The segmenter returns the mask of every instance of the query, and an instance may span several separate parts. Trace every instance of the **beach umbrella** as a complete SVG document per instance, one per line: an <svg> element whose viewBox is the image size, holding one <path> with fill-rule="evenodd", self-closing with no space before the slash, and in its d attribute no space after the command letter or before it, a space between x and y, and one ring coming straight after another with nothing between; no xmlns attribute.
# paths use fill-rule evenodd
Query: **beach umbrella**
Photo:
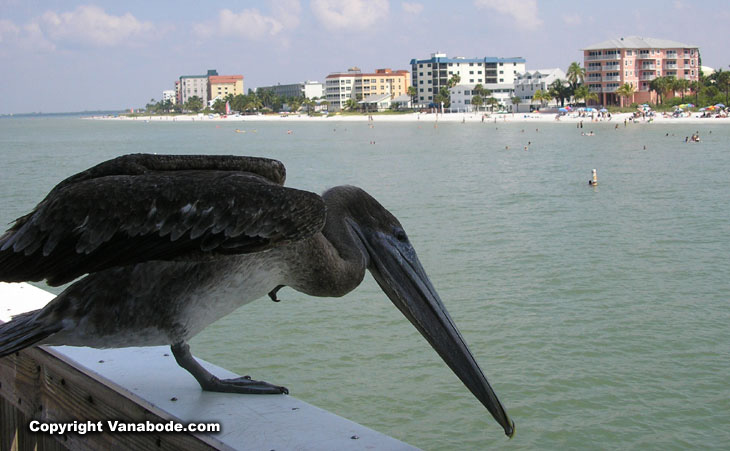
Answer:
<svg viewBox="0 0 730 451"><path fill-rule="evenodd" d="M707 109L703 107L704 108L700 108L699 111L704 111Z"/></svg>
<svg viewBox="0 0 730 451"><path fill-rule="evenodd" d="M567 111L571 111L572 109L569 105L564 107Z"/></svg>
<svg viewBox="0 0 730 451"><path fill-rule="evenodd" d="M597 109L590 107L585 108L585 111L588 112L595 112L596 110Z"/></svg>
<svg viewBox="0 0 730 451"><path fill-rule="evenodd" d="M717 108L725 108L725 105L721 103L719 103L714 106Z"/></svg>
<svg viewBox="0 0 730 451"><path fill-rule="evenodd" d="M564 113L569 111L565 108L559 108L560 109L557 111L562 112Z"/></svg>
<svg viewBox="0 0 730 451"><path fill-rule="evenodd" d="M609 111L605 108L603 108L598 111L603 113Z"/></svg>
<svg viewBox="0 0 730 451"><path fill-rule="evenodd" d="M709 106L705 109L711 110L715 110L716 108L716 106L712 105Z"/></svg>

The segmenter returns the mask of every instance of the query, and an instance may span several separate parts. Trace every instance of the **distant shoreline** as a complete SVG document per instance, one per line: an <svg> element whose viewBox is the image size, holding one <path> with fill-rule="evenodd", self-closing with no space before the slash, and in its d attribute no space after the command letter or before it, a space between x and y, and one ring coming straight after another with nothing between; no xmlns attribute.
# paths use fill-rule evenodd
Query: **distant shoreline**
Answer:
<svg viewBox="0 0 730 451"><path fill-rule="evenodd" d="M427 113L412 113L395 115L347 115L309 116L305 114L269 115L248 115L221 117L210 117L206 115L181 115L173 116L163 115L137 116L133 117L125 116L111 116L107 115L83 117L90 120L107 120L140 122L151 121L174 122L260 122L264 121L273 122L368 122L372 119L373 123L384 122L423 122L436 124L440 122L457 123L560 123L569 123L574 124L583 122L585 127L591 124L606 123L623 124L624 120L631 122L632 113L616 113L611 115L611 119L604 118L592 121L590 116L580 117L576 114L561 115L558 121L555 114L545 113L516 113L483 115L482 113L449 113L445 114ZM664 117L660 112L653 118L637 118L634 123L683 124L730 124L730 118L701 118L699 113L692 113L692 117Z"/></svg>

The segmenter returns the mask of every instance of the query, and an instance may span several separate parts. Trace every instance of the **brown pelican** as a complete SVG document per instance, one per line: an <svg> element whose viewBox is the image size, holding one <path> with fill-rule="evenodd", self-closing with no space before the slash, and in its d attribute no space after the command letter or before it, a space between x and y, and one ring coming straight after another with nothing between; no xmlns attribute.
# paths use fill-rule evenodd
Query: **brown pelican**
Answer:
<svg viewBox="0 0 730 451"><path fill-rule="evenodd" d="M244 377L222 380L209 373L192 356L186 342L208 325L243 305L267 294L276 301L276 291L284 285L312 296L343 296L359 285L367 268L388 297L409 320L511 437L515 428L434 289L399 221L364 190L350 186L333 187L321 195L284 187L285 169L279 161L260 158L225 156L166 156L135 154L109 160L70 177L58 184L30 213L18 219L0 239L0 280L9 282L46 280L51 286L75 281L43 309L19 315L0 327L0 357L37 344L107 347L170 345L178 364L190 372L204 390L243 393L289 393L286 388Z"/></svg>

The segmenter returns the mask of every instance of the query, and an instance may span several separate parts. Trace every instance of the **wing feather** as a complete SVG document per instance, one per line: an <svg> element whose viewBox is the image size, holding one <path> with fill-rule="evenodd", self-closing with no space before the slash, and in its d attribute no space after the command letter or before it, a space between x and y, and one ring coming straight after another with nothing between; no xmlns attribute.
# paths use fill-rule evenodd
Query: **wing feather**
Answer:
<svg viewBox="0 0 730 451"><path fill-rule="evenodd" d="M209 255L257 252L285 242L303 239L321 230L325 220L325 208L322 199L314 193L283 187L283 164L277 176L267 176L235 169L228 158L203 168L202 160L210 163L210 157L157 160L148 156L128 156L128 164L120 169L119 159L111 160L67 179L56 187L31 213L19 219L0 239L0 281L48 280L51 285L66 283L84 274L112 267L152 260L196 259ZM256 159L254 163L264 167L277 168L270 160ZM180 161L190 163L186 168Z"/></svg>

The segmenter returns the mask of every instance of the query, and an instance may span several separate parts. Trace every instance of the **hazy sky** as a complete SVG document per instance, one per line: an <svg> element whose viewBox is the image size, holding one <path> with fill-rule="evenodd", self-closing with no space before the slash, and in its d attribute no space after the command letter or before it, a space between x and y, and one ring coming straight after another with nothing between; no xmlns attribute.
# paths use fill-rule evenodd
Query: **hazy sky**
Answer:
<svg viewBox="0 0 730 451"><path fill-rule="evenodd" d="M384 67L408 70L410 58L424 59L437 50L452 56L479 57L526 57L528 69L560 67L565 70L572 60L582 62L582 47L613 38L632 35L670 39L699 46L703 65L728 69L730 54L728 27L730 20L730 0L618 0L610 1L574 0L408 0L357 0L143 1L0 0L0 113L53 112L140 107L153 98L159 100L164 89L172 89L179 75L203 74L208 69L217 69L220 74L243 74L245 90L263 85L325 79L326 74L357 66L366 71Z"/></svg>

